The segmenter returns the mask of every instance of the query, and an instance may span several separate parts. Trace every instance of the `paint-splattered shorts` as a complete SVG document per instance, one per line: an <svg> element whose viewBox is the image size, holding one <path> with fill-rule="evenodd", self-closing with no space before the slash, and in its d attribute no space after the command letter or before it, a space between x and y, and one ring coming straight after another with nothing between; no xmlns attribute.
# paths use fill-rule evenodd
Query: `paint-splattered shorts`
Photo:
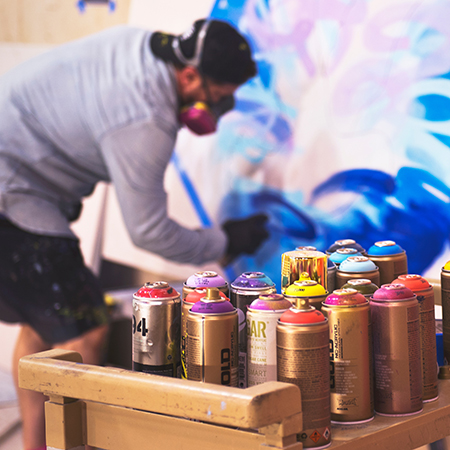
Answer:
<svg viewBox="0 0 450 450"><path fill-rule="evenodd" d="M36 235L23 231L5 220L0 219L0 321L27 323L49 344L61 343L76 337L93 328L106 323L108 319L107 312L98 280L84 264L78 243L75 239Z"/></svg>

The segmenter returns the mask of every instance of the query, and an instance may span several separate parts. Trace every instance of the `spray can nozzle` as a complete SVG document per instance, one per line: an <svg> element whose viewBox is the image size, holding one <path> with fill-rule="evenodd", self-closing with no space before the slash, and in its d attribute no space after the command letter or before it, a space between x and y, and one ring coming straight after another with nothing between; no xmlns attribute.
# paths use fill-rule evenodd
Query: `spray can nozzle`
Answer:
<svg viewBox="0 0 450 450"><path fill-rule="evenodd" d="M202 300L206 302L212 302L219 301L223 301L223 299L220 295L220 292L218 288L207 288L206 291L206 295Z"/></svg>
<svg viewBox="0 0 450 450"><path fill-rule="evenodd" d="M300 310L307 310L311 309L311 307L309 303L309 298L304 298L306 297L302 298L296 298L294 302L294 308Z"/></svg>

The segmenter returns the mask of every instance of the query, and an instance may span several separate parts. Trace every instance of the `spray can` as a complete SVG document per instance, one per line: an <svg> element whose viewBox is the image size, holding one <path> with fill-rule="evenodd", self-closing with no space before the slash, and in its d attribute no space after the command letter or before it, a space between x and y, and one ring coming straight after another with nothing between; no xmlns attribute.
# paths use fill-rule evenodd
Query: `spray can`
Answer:
<svg viewBox="0 0 450 450"><path fill-rule="evenodd" d="M282 254L281 290L283 294L288 286L292 284L299 279L299 275L303 272L307 272L312 280L316 281L327 289L327 257L324 253L317 251L304 251L294 250Z"/></svg>
<svg viewBox="0 0 450 450"><path fill-rule="evenodd" d="M443 330L443 339L444 361L446 365L450 364L450 260L441 268L441 294L442 310L443 318L442 322Z"/></svg>
<svg viewBox="0 0 450 450"><path fill-rule="evenodd" d="M400 275L408 273L406 252L397 244L393 241L388 240L377 242L368 249L367 256L379 267L380 275L380 285L389 284Z"/></svg>
<svg viewBox="0 0 450 450"><path fill-rule="evenodd" d="M362 278L360 279L351 279L344 285L343 285L341 289L354 289L363 295L364 295L369 301L373 294L379 287L370 280Z"/></svg>
<svg viewBox="0 0 450 450"><path fill-rule="evenodd" d="M252 386L269 381L277 381L277 360L276 337L276 324L281 315L292 306L291 302L285 298L282 294L273 294L261 295L249 305L247 312L247 334L248 338L247 343L248 365L248 386Z"/></svg>
<svg viewBox="0 0 450 450"><path fill-rule="evenodd" d="M188 313L187 324L187 352L186 357L187 379L197 381L236 387L238 386L238 348L237 344L238 332L238 319L237 312L230 302L221 297L217 288L209 288L206 296L194 304Z"/></svg>
<svg viewBox="0 0 450 450"><path fill-rule="evenodd" d="M375 409L378 414L400 416L414 414L422 411L422 370L420 346L419 319L419 307L416 295L402 284L382 285L374 294L370 301L373 335L374 363L374 391Z"/></svg>
<svg viewBox="0 0 450 450"><path fill-rule="evenodd" d="M192 306L198 301L205 297L207 293L207 289L202 288L200 289L196 289L188 294L181 302L181 341L180 339L181 347L181 378L187 379L186 364L186 355L187 325L186 327L188 313ZM229 300L223 292L219 291L219 295L225 300Z"/></svg>
<svg viewBox="0 0 450 450"><path fill-rule="evenodd" d="M222 292L228 297L229 295L229 288L228 284L223 277L219 275L214 271L199 271L190 276L183 284L183 300L190 293L199 288L218 288Z"/></svg>
<svg viewBox="0 0 450 450"><path fill-rule="evenodd" d="M321 312L309 306L307 299L298 299L295 306L283 313L277 324L277 367L278 381L287 382L299 386L302 395L303 429L302 433L298 436L298 440L302 442L304 448L314 448L319 449L327 447L331 444L330 391L329 358L329 338L328 321Z"/></svg>
<svg viewBox="0 0 450 450"><path fill-rule="evenodd" d="M335 291L327 297L322 306L322 312L329 322L330 364L331 416L331 421L350 424L372 421L374 414L372 367L372 345L369 301L361 294L354 289L343 289Z"/></svg>
<svg viewBox="0 0 450 450"><path fill-rule="evenodd" d="M320 311L323 302L326 298L328 294L324 287L314 280L306 280L301 278L293 284L287 287L284 296L294 304L295 304L297 299L306 298L311 306Z"/></svg>
<svg viewBox="0 0 450 450"><path fill-rule="evenodd" d="M329 260L331 260L337 267L346 259L351 256L363 256L357 249L345 247L343 248L338 249L330 255L329 256Z"/></svg>
<svg viewBox="0 0 450 450"><path fill-rule="evenodd" d="M427 280L419 275L413 274L407 275L400 275L397 279L393 281L393 284L403 284L415 294L416 294L419 305L419 318L420 328L421 350L422 373L423 389L423 402L429 402L438 399L438 371L436 342L435 305L433 288Z"/></svg>
<svg viewBox="0 0 450 450"><path fill-rule="evenodd" d="M337 266L336 265L329 257L327 260L327 283L326 287L329 292L332 292L335 288L335 282L336 270ZM312 246L300 246L295 248L295 250L300 251L317 251L317 248Z"/></svg>
<svg viewBox="0 0 450 450"><path fill-rule="evenodd" d="M365 249L353 239L343 239L341 240L337 240L327 249L326 254L330 255L340 248L353 248L357 250L359 252L364 255L365 253Z"/></svg>
<svg viewBox="0 0 450 450"><path fill-rule="evenodd" d="M178 377L180 370L180 311L181 307L180 296L167 282L160 281L152 283L147 283L133 295L133 306L132 329L133 334L132 353L133 370L153 374L174 377Z"/></svg>
<svg viewBox="0 0 450 450"><path fill-rule="evenodd" d="M362 278L371 280L374 284L379 285L379 269L371 260L364 256L357 256L355 257L349 257L342 262L336 272L336 287L339 289L351 279L358 279Z"/></svg>
<svg viewBox="0 0 450 450"><path fill-rule="evenodd" d="M261 295L275 293L276 289L274 282L262 272L244 272L231 283L231 302L237 309L238 314L239 332L238 342L239 348L239 388L245 388L249 385L247 379L248 373L247 342L247 323L246 319L247 309L250 304Z"/></svg>

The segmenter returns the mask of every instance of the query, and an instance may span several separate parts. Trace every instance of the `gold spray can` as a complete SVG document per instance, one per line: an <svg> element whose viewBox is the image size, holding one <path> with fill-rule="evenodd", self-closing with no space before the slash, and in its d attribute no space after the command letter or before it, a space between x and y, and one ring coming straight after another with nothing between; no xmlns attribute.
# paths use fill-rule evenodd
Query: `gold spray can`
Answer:
<svg viewBox="0 0 450 450"><path fill-rule="evenodd" d="M374 371L374 390L375 410L378 414L400 416L415 414L422 411L422 370L420 340L419 307L416 295L409 289L401 284L382 285L373 295L370 301L370 305L373 333Z"/></svg>
<svg viewBox="0 0 450 450"><path fill-rule="evenodd" d="M408 272L406 252L397 244L393 241L387 240L385 241L379 241L372 245L367 252L368 258L374 262L379 267L380 277L380 282L375 284L383 285L392 283L394 279L403 274L407 274Z"/></svg>
<svg viewBox="0 0 450 450"><path fill-rule="evenodd" d="M181 378L187 379L186 364L186 358L187 350L186 346L187 338L187 319L189 311L196 302L207 296L207 289L203 288L199 288L191 292L182 300L181 305L181 331L180 342L181 364ZM229 300L222 291L219 291L220 296L225 300Z"/></svg>
<svg viewBox="0 0 450 450"><path fill-rule="evenodd" d="M331 443L330 392L330 384L328 346L329 336L328 321L321 312L309 306L307 299L298 299L296 306L285 312L277 322L277 381L287 382L299 386L302 395L303 431L298 436L298 440L302 442L304 448L311 448L318 449L328 447Z"/></svg>
<svg viewBox="0 0 450 450"><path fill-rule="evenodd" d="M312 280L316 281L326 289L327 289L327 255L319 251L297 250L282 253L281 289L282 293L284 294L287 287L299 279L300 274L303 272L307 272Z"/></svg>
<svg viewBox="0 0 450 450"><path fill-rule="evenodd" d="M419 305L420 329L422 364L423 392L423 402L429 402L438 399L438 369L436 343L435 304L433 288L427 280L419 275L413 274L407 275L400 275L392 284L398 283L404 285L416 294Z"/></svg>
<svg viewBox="0 0 450 450"><path fill-rule="evenodd" d="M330 294L323 303L322 312L329 320L330 366L331 418L333 422L352 424L370 421L374 416L372 365L372 345L369 301L354 289L340 289Z"/></svg>
<svg viewBox="0 0 450 450"><path fill-rule="evenodd" d="M228 300L221 297L217 288L209 288L204 298L194 304L188 313L187 324L187 351L186 358L187 380L206 382L222 385L237 387L238 383L238 318L237 311Z"/></svg>

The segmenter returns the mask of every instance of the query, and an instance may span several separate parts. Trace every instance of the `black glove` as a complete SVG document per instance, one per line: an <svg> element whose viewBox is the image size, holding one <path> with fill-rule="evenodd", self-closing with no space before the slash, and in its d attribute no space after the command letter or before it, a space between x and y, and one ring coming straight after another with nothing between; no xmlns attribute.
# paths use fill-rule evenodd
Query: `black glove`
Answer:
<svg viewBox="0 0 450 450"><path fill-rule="evenodd" d="M224 265L228 264L234 259L241 254L253 254L262 243L265 240L269 237L269 234L265 228L265 223L267 222L268 218L266 214L258 214L242 220L229 220L221 226L227 235L228 239L228 244L225 256L223 262Z"/></svg>

